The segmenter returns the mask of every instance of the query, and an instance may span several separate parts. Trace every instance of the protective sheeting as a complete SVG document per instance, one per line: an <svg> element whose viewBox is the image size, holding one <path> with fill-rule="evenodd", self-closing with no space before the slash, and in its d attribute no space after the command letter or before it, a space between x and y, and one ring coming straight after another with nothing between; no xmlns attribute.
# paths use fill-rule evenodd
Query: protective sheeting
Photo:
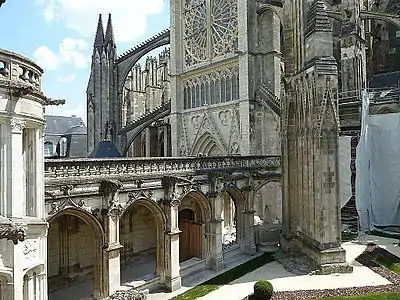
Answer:
<svg viewBox="0 0 400 300"><path fill-rule="evenodd" d="M345 136L340 136L339 139L339 194L341 205L342 209L351 198L351 137Z"/></svg>
<svg viewBox="0 0 400 300"><path fill-rule="evenodd" d="M400 126L400 113L395 113L379 115L368 115L368 95L364 92L363 99L363 111L361 136L357 150L356 166L357 170L356 183L356 205L360 220L361 231L368 231L380 229L384 226L400 225Z"/></svg>

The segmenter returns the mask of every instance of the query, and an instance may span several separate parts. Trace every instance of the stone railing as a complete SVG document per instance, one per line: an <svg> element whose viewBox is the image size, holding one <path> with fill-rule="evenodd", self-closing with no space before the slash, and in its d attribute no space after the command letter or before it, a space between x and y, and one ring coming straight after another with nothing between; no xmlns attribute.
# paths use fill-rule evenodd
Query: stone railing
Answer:
<svg viewBox="0 0 400 300"><path fill-rule="evenodd" d="M230 172L244 170L256 170L275 171L280 172L281 161L280 156L230 156L226 157L167 157L159 158L155 157L149 158L118 158L96 159L50 159L45 161L45 176L46 184L56 181L69 179L96 178L116 177L123 178L142 176L147 176L156 178L171 174L189 175L204 174L212 172Z"/></svg>
<svg viewBox="0 0 400 300"><path fill-rule="evenodd" d="M16 97L22 97L28 94L34 96L44 105L57 105L64 104L66 100L60 99L53 99L45 96L41 90L41 83L43 71L38 65L29 59L16 53L15 53L0 49L0 88L4 87L10 90L12 95Z"/></svg>
<svg viewBox="0 0 400 300"><path fill-rule="evenodd" d="M4 50L0 49L0 84L7 82L11 85L18 86L25 86L30 87L37 92L41 92L41 78L43 71L39 66L32 61L18 54Z"/></svg>

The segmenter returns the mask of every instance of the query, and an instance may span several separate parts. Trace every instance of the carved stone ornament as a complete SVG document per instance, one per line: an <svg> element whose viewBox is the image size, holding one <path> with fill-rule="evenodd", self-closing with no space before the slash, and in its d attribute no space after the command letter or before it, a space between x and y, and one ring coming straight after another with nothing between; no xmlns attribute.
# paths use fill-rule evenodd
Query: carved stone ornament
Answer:
<svg viewBox="0 0 400 300"><path fill-rule="evenodd" d="M149 190L142 190L134 192L128 194L129 200L128 202L129 204L141 198L150 199L151 199L153 195L153 191Z"/></svg>
<svg viewBox="0 0 400 300"><path fill-rule="evenodd" d="M123 185L120 181L114 180L105 180L100 183L99 192L101 194L105 196L112 194L114 194L120 189L124 186Z"/></svg>
<svg viewBox="0 0 400 300"><path fill-rule="evenodd" d="M60 187L61 190L64 196L65 195L70 196L70 193L73 188L73 185L64 185Z"/></svg>
<svg viewBox="0 0 400 300"><path fill-rule="evenodd" d="M118 217L124 212L126 205L122 204L124 203L116 202L112 202L109 208L108 209L108 214L109 216Z"/></svg>
<svg viewBox="0 0 400 300"><path fill-rule="evenodd" d="M16 97L22 97L35 92L35 88L31 85L22 83L17 81L12 81L11 83L11 87L12 95Z"/></svg>
<svg viewBox="0 0 400 300"><path fill-rule="evenodd" d="M54 201L51 205L52 210L49 213L50 216L55 214L62 210L70 207L74 208L78 208L88 212L92 214L92 207L90 206L86 206L86 204L84 200L83 199L78 202L80 203L77 203L71 199L70 194L74 186L72 185L64 185L60 187L60 188L63 194L64 195L69 197L63 201Z"/></svg>
<svg viewBox="0 0 400 300"><path fill-rule="evenodd" d="M20 119L14 118L13 117L10 121L11 132L14 133L22 133L22 131L25 127L26 125L26 121Z"/></svg>
<svg viewBox="0 0 400 300"><path fill-rule="evenodd" d="M25 229L21 226L13 224L8 218L1 216L0 217L0 239L4 239L10 240L16 245L20 240L20 242L24 241L26 237L26 233Z"/></svg>

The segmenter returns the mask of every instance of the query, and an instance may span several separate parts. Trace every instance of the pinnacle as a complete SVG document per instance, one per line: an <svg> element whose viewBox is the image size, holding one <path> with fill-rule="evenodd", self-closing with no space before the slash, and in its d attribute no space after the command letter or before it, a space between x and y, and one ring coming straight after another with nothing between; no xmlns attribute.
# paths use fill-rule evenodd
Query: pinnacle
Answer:
<svg viewBox="0 0 400 300"><path fill-rule="evenodd" d="M103 46L104 40L104 32L103 27L102 16L100 13L99 16L97 28L94 45L97 46Z"/></svg>
<svg viewBox="0 0 400 300"><path fill-rule="evenodd" d="M107 45L110 41L113 44L115 44L114 37L111 14L109 14L108 19L106 33L105 38L105 42Z"/></svg>

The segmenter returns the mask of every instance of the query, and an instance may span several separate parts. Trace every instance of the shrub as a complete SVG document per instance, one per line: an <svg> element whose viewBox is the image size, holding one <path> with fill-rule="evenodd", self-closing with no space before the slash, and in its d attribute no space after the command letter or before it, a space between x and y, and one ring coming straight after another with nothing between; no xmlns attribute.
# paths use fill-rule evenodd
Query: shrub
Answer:
<svg viewBox="0 0 400 300"><path fill-rule="evenodd" d="M270 300L272 296L273 292L273 288L272 284L268 281L264 280L260 280L256 282L254 286L254 295L255 299L260 300Z"/></svg>

